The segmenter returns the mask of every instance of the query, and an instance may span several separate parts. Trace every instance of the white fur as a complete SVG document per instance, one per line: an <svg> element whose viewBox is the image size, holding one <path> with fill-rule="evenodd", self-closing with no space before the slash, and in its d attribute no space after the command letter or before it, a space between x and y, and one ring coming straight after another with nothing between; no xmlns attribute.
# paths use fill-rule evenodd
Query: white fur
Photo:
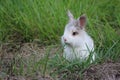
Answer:
<svg viewBox="0 0 120 80"><path fill-rule="evenodd" d="M63 57L67 59L68 61L72 61L78 59L83 60L87 59L90 54L91 50L93 53L94 49L94 44L93 39L89 36L85 30L86 29L80 29L79 26L76 26L76 23L79 21L77 20L72 19L73 17L71 13L69 11L68 16L69 16L69 20L73 20L72 21L68 21L70 22L66 25L64 33L62 37L61 38L62 43L64 46L64 50ZM75 36L72 35L72 31L73 32L75 31L79 32L79 34ZM95 57L93 54L93 61ZM65 39L68 41L64 41L64 37Z"/></svg>

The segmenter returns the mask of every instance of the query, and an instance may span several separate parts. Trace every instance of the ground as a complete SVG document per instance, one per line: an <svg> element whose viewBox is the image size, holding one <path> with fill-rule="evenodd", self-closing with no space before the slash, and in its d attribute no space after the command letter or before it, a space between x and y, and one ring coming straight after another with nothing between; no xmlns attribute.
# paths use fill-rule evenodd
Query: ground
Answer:
<svg viewBox="0 0 120 80"><path fill-rule="evenodd" d="M29 59L37 61L42 60L40 59L44 58L46 50L49 47L44 47L40 45L37 43L20 43L16 44L10 43L4 43L6 44L1 44L0 49L0 67L0 80L55 80L47 73L43 76L42 72L37 72L31 76L32 75L25 74L24 76L20 74L16 74L13 67L15 67L12 65L17 65L18 67L16 68L20 68L20 67L19 63L14 63L16 62L14 61L19 62L16 57L20 56L19 57L19 58L24 59L29 61ZM65 70L59 74L58 73L57 79L61 80L61 78L65 72L68 76L65 80L72 80L74 78L76 80L81 80L79 79L88 80L120 80L120 62L118 62L108 61L103 63L97 64L91 64L91 66L84 70L82 74L83 74L83 76L81 79L77 72L79 71L77 69L74 73L68 72L70 71L65 71ZM59 47L60 46L55 46L51 49L50 54L50 58L55 55L55 52L58 51ZM35 59L31 59L34 52L35 55L36 53ZM23 71L27 71L25 65L23 69ZM34 65L34 63L31 64ZM53 69L52 71L54 71Z"/></svg>
<svg viewBox="0 0 120 80"><path fill-rule="evenodd" d="M82 80L120 80L120 62L105 62L105 63L98 65L93 65L89 68L86 70L85 71L83 74L84 74L84 79Z"/></svg>

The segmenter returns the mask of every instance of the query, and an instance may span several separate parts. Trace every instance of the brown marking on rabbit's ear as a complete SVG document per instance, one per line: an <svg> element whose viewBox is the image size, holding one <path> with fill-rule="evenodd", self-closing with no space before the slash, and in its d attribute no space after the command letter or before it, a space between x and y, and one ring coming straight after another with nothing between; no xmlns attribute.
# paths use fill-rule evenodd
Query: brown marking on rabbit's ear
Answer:
<svg viewBox="0 0 120 80"><path fill-rule="evenodd" d="M84 15L80 16L79 21L79 22L81 29L85 27L86 23L86 17L87 16Z"/></svg>

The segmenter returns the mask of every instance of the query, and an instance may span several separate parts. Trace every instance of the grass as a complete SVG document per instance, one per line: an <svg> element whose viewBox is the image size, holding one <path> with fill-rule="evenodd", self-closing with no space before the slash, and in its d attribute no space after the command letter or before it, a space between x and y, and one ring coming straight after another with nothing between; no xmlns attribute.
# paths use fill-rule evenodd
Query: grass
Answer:
<svg viewBox="0 0 120 80"><path fill-rule="evenodd" d="M72 12L75 17L76 18L77 18L84 13L86 14L88 19L87 18L88 23L86 27L87 31L91 36L94 40L95 44L95 50L98 56L94 64L97 64L106 60L107 60L111 59L117 61L120 57L120 34L117 32L120 32L120 8L119 10L120 4L119 6L120 1L119 0L113 1L115 0L100 0L102 1L94 0L64 0L46 0L48 1L40 0L6 0L2 1L2 0L0 2L0 43L13 43L22 42L24 43L29 42L33 42L37 40L38 42L44 46L47 45L45 46L56 44L60 45L60 38L64 31L64 26L67 24L68 18L66 13L68 9ZM33 76L35 72L42 72L43 75L46 75L48 73L53 77L57 77L55 76L59 74L59 75L63 76L60 78L65 79L73 73L78 74L78 76L81 76L84 70L90 66L90 65L87 61L80 64L76 62L71 63L62 58L60 54L62 53L62 49L60 47L58 52L57 50L55 57L49 58L49 51L45 53L47 54L45 58L41 59L38 61L35 59L37 55L32 55L30 59L28 60L27 61L20 57L15 57L11 64L12 65L11 69L12 71L11 72L16 74L17 75L21 75L26 76L26 74L30 76ZM28 66L26 72L24 72L24 65ZM19 63L19 70L16 65L19 61L20 65ZM63 75L60 74L63 73ZM9 71L8 74L10 73Z"/></svg>

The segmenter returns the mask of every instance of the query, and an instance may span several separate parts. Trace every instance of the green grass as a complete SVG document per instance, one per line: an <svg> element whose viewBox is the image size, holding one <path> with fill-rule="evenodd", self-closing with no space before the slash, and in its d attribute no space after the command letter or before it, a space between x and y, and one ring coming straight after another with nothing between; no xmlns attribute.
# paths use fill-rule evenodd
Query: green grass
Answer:
<svg viewBox="0 0 120 80"><path fill-rule="evenodd" d="M66 1L62 0L50 0L46 1L38 0L35 1L31 0L25 0L27 1L22 0L18 1L14 0L7 0L3 1L0 1L0 20L1 18L0 25L0 40L4 42L9 42L10 39L11 41L11 36L15 34L16 32L17 36L18 36L22 35L22 39L26 42L32 41L35 39L39 39L41 43L50 44L51 44L54 42L58 43L60 40L60 36L63 34L64 28L68 20L67 15L66 15L68 8L74 14L77 19L81 14L85 13L87 15L88 19L88 25L87 27L89 32L93 37L96 43L96 45L99 45L98 40L101 44L107 41L105 40L109 40L107 42L111 43L115 40L119 40L116 38L115 28L119 28L120 23L119 12L117 11L120 11L118 7L119 7L119 0L116 1L112 0L111 1L107 0L97 1L98 0L90 1L92 0L87 1L87 0L74 1L70 0ZM111 39L111 35L113 35L112 37ZM105 35L104 37L102 36Z"/></svg>
<svg viewBox="0 0 120 80"><path fill-rule="evenodd" d="M120 1L118 0L100 0L102 1L94 0L5 0L1 0L0 3L0 43L15 43L20 41L21 42L32 42L36 40L38 40L40 44L45 45L60 44L60 38L64 31L64 28L68 21L67 12L68 9L72 12L75 17L76 18L77 18L84 13L85 15L86 13L88 20L87 18L88 23L86 27L87 31L92 37L94 39L95 45L95 50L98 56L94 64L98 64L100 62L111 59L117 61L120 57L120 34L117 32L120 32L120 4L119 6ZM48 55L44 58L42 60L36 61L34 60L35 56L29 59L28 62L26 60L19 58L16 57L15 59L12 63L12 72L16 74L17 75L24 75L28 74L30 76L34 74L36 72L42 72L44 76L45 75L47 71L48 73L54 69L58 69L56 71L52 71L55 73L50 73L52 77L55 77L56 75L61 73L65 71L65 70L69 73L76 73L75 69L78 69L77 75L78 73L80 77L81 76L83 71L88 67L91 65L87 62L84 62L80 64L76 63L78 62L72 63L68 62L59 55L59 54L63 53L61 47L59 50L53 58L48 59ZM15 61L19 61L20 63L19 69L17 69L16 64L18 63L14 62ZM64 79L68 77L66 72L62 75ZM24 72L24 64L26 64L27 68L26 72ZM45 53L47 54L50 52L49 51Z"/></svg>

